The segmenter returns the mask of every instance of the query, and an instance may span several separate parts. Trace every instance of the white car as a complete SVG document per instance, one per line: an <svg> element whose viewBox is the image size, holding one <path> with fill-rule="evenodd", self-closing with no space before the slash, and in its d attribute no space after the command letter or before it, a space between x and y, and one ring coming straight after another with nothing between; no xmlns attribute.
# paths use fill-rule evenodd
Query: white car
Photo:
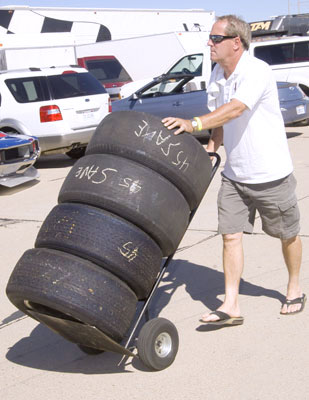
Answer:
<svg viewBox="0 0 309 400"><path fill-rule="evenodd" d="M100 121L111 111L110 99L109 95L97 79L85 69L77 66L68 66L66 67L32 68L20 70L8 70L0 72L0 93L1 97L0 118L0 130L7 133L16 133L37 136L42 154L59 153L65 153L74 158L81 156Z"/></svg>

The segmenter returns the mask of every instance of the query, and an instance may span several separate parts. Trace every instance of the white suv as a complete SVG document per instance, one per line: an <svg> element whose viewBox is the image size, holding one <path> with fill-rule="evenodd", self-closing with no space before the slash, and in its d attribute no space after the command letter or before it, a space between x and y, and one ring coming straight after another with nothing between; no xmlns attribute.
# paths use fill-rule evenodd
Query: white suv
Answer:
<svg viewBox="0 0 309 400"><path fill-rule="evenodd" d="M0 130L4 132L10 132L37 136L42 154L57 153L65 153L75 159L82 154L97 126L104 117L111 111L109 95L99 81L85 69L77 66L67 67L33 68L19 70L9 70L0 72Z"/></svg>

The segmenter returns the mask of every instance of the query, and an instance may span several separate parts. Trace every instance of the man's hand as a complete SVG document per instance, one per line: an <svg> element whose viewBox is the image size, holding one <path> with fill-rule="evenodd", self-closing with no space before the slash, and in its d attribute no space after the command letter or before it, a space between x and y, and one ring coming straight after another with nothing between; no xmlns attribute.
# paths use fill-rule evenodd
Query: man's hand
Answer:
<svg viewBox="0 0 309 400"><path fill-rule="evenodd" d="M193 132L193 128L190 120L187 120L179 118L172 117L168 117L161 120L164 125L164 126L171 130L171 129L178 128L173 134L177 135L185 131L186 132L191 133Z"/></svg>

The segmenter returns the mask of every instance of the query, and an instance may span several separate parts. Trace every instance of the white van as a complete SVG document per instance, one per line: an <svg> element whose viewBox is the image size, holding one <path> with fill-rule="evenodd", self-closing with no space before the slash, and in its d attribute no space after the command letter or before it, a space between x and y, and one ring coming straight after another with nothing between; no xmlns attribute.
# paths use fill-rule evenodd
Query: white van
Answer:
<svg viewBox="0 0 309 400"><path fill-rule="evenodd" d="M249 52L256 57L263 60L269 64L275 73L276 79L278 81L285 81L298 83L308 97L309 95L309 36L295 36L289 37L285 36L285 37L273 39L266 39L253 41L250 46Z"/></svg>

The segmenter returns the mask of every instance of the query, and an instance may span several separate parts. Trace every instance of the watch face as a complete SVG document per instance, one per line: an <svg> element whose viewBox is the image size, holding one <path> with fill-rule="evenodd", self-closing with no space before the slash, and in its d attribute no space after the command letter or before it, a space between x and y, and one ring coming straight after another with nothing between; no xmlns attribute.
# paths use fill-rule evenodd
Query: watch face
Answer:
<svg viewBox="0 0 309 400"><path fill-rule="evenodd" d="M198 126L197 121L193 120L191 122L193 128L194 126L194 128Z"/></svg>

